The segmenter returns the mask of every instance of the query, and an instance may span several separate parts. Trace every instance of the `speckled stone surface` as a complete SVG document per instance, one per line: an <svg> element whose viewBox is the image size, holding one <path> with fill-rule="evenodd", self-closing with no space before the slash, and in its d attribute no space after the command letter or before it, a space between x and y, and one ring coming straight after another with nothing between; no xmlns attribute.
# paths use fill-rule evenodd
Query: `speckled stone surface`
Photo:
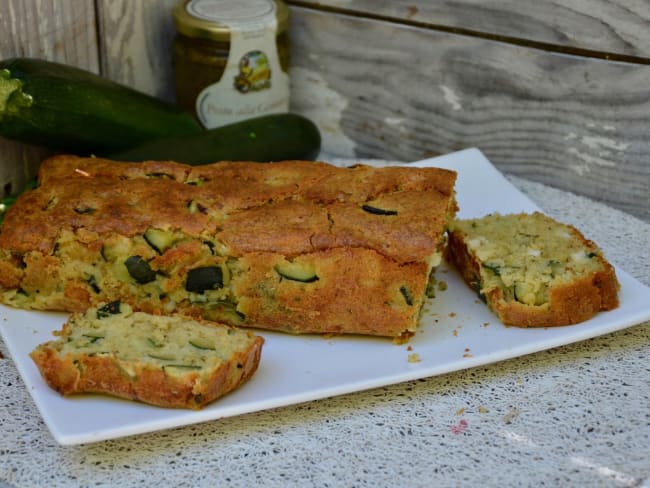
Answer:
<svg viewBox="0 0 650 488"><path fill-rule="evenodd" d="M503 486L650 487L650 322L612 334L492 365L373 390L156 433L81 446L59 447L52 439L21 380L3 342L0 346L0 447L0 488L44 486L185 486L358 487ZM552 216L575 225L601 246L609 258L642 282L650 285L650 224L586 199L510 176L510 180Z"/></svg>

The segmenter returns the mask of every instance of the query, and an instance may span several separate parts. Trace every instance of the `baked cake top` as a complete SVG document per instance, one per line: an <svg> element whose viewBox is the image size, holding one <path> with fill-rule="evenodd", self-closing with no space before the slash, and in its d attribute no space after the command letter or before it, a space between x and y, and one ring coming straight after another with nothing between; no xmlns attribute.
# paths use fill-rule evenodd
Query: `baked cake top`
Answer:
<svg viewBox="0 0 650 488"><path fill-rule="evenodd" d="M0 248L19 253L35 250L48 254L54 250L61 229L74 230L80 239L95 240L112 233L130 236L142 234L150 228L179 231L191 236L218 240L232 257L256 251L276 252L288 256L343 246L371 248L400 262L426 259L437 249L448 222L457 209L454 194L456 172L439 168L393 167L376 168L360 165L350 168L340 168L321 162L289 161L274 163L221 162L209 165L192 166L171 162L119 163L104 159L56 156L43 162L39 171L39 187L22 195L7 213L0 234Z"/></svg>

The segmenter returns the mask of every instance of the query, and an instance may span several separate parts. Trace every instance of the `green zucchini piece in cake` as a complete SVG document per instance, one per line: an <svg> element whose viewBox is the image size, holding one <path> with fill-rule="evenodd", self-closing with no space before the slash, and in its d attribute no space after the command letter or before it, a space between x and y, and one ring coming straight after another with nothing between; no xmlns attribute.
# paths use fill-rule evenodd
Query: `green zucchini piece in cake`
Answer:
<svg viewBox="0 0 650 488"><path fill-rule="evenodd" d="M144 234L144 239L154 250L160 254L162 254L176 242L176 236L172 232L160 229L150 228Z"/></svg>
<svg viewBox="0 0 650 488"><path fill-rule="evenodd" d="M312 266L307 264L295 262L284 262L286 263L279 264L275 266L275 270L283 279L305 283L312 283L319 280L319 278Z"/></svg>
<svg viewBox="0 0 650 488"><path fill-rule="evenodd" d="M375 215L388 216L393 216L399 213L395 210L385 209L366 204L361 207L365 212Z"/></svg>
<svg viewBox="0 0 650 488"><path fill-rule="evenodd" d="M186 291L191 292L202 293L208 290L221 289L224 285L223 269L219 266L205 266L192 269L188 273L185 287Z"/></svg>
<svg viewBox="0 0 650 488"><path fill-rule="evenodd" d="M151 268L148 262L140 256L131 256L125 260L125 265L129 274L138 284L145 284L155 280L156 274Z"/></svg>

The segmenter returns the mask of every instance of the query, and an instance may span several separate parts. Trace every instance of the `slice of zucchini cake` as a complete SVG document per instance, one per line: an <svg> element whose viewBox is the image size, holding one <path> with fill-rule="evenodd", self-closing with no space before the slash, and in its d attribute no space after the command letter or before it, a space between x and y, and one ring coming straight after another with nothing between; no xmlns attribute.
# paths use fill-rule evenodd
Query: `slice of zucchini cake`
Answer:
<svg viewBox="0 0 650 488"><path fill-rule="evenodd" d="M176 316L158 316L134 311L126 303L112 302L84 312L73 314L58 334L58 339L40 345L30 354L49 386L65 395L80 393L101 393L165 407L198 409L233 390L248 380L257 370L264 339L249 332L222 325L209 324Z"/></svg>
<svg viewBox="0 0 650 488"><path fill-rule="evenodd" d="M504 324L527 327L565 325L578 323L590 318L600 311L612 310L618 306L618 283L613 266L607 261L595 243L586 239L575 227L560 223L539 212L529 214L489 215L482 218L456 221L451 224L446 258L458 268L464 279L490 307Z"/></svg>

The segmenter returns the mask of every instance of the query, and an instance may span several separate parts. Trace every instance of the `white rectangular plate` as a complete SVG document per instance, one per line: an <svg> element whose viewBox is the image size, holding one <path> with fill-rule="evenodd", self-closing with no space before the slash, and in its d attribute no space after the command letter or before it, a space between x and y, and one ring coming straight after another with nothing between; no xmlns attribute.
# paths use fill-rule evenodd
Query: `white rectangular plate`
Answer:
<svg viewBox="0 0 650 488"><path fill-rule="evenodd" d="M97 395L83 395L64 399L45 384L28 354L38 344L52 339L52 332L60 328L66 318L65 314L28 312L0 306L0 332L25 383L53 436L61 444L68 445L93 442L181 426L353 392L487 364L594 337L650 320L650 289L617 268L617 272L621 285L621 306L615 310L599 314L591 320L575 326L544 329L505 328L454 272L443 265L436 275L449 286L425 305L419 332L408 344L395 345L388 338L293 336L274 333L260 332L266 339L259 370L249 382L236 391L199 411L165 409ZM537 210L536 206L507 181L476 148L418 162L417 166L437 166L458 171L457 194L461 218L480 217L492 211L505 213Z"/></svg>

